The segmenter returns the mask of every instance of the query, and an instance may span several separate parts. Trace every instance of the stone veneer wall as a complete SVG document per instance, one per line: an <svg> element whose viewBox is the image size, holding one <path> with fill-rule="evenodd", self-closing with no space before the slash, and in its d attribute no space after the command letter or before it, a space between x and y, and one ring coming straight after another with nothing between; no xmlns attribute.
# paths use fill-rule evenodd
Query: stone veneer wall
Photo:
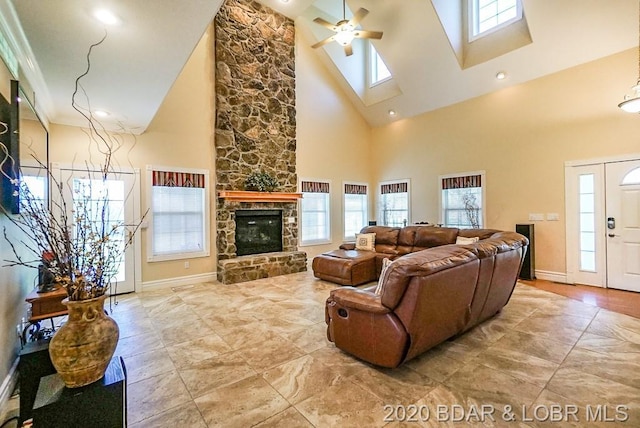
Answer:
<svg viewBox="0 0 640 428"><path fill-rule="evenodd" d="M277 191L292 192L297 191L296 158L295 60L295 37L293 21L254 1L226 0L215 18L216 80L216 118L215 135L216 157L216 190L243 190L246 177L254 171L264 171L277 178L280 185ZM225 267L237 269L252 266L251 270L262 273L248 275L244 280L306 270L306 255L302 264L300 254L294 255L295 262L283 263L281 258L272 261L261 254L249 261L223 262L236 257L234 213L236 209L283 209L283 252L296 252L298 239L297 203L247 203L229 202L218 198L216 209L218 265L218 279L223 282L236 282L247 275L240 273L232 275L225 274ZM288 218L294 218L297 222L289 223ZM273 268L274 262L280 268Z"/></svg>

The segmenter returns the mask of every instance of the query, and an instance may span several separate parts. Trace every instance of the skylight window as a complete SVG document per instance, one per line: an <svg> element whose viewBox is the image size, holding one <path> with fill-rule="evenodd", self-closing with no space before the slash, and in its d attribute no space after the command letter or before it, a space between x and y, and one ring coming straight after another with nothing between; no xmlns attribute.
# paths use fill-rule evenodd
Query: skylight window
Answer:
<svg viewBox="0 0 640 428"><path fill-rule="evenodd" d="M512 23L522 19L522 9L521 0L469 0L470 4L470 33L469 42L502 28Z"/></svg>
<svg viewBox="0 0 640 428"><path fill-rule="evenodd" d="M376 50L373 44L369 43L370 48L369 55L370 77L370 86L374 86L378 84L391 78L391 74L384 62Z"/></svg>

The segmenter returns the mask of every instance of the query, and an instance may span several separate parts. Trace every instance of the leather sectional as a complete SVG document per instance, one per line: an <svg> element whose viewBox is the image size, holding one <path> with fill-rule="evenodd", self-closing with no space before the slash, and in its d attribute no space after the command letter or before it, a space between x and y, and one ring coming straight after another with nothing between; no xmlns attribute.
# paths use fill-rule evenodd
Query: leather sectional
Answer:
<svg viewBox="0 0 640 428"><path fill-rule="evenodd" d="M378 261L386 257L394 259L380 279L382 289L375 293L376 286L360 289L348 286L333 290L326 303L327 337L340 349L372 364L391 368L396 367L444 341L469 329L498 313L508 302L515 286L528 244L527 238L514 232L425 227L386 228L377 226L365 228L363 232L376 231L376 252L369 251L370 260L379 274ZM454 245L457 235L468 237L478 236L480 240L472 244ZM358 271L361 279L372 277L371 268ZM395 246L391 245L389 235L397 237ZM342 249L357 255L361 250Z"/></svg>

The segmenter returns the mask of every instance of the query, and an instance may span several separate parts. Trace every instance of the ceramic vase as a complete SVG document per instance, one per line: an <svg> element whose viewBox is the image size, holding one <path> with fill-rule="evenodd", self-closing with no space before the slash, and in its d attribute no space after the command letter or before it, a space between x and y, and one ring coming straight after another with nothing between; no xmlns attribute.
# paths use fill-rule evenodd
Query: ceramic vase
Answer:
<svg viewBox="0 0 640 428"><path fill-rule="evenodd" d="M68 321L60 327L51 340L49 347L49 351L53 365L68 388L77 388L90 384L102 378L115 351L119 336L119 329L117 323L104 312L104 302L107 296L103 295L89 300L73 301L66 299L62 302L68 309Z"/></svg>

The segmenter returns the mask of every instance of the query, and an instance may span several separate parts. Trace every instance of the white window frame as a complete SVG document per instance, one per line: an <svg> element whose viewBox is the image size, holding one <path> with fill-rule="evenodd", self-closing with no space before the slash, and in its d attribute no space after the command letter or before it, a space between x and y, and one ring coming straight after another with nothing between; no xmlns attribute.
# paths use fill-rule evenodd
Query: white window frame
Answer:
<svg viewBox="0 0 640 428"><path fill-rule="evenodd" d="M445 218L444 195L442 183L443 179L461 177L481 175L481 195L482 199L481 204L481 221L480 228L486 228L486 189L487 185L486 178L486 173L483 169L482 171L474 171L457 173L442 175L438 176L439 200L439 222L437 223L447 227L451 227L446 225ZM454 228L459 226L450 226Z"/></svg>
<svg viewBox="0 0 640 428"><path fill-rule="evenodd" d="M384 61L371 42L369 42L369 47L367 51L367 71L369 87L371 88L390 80L393 78L391 72L386 65ZM386 77L378 80L378 57L390 74Z"/></svg>
<svg viewBox="0 0 640 428"><path fill-rule="evenodd" d="M369 208L369 203L370 187L368 183L349 181L344 181L342 184L343 204L342 208L343 228L343 239L346 241L355 240L355 234L351 235L347 235L346 230L346 216L347 212L346 207L346 200L347 194L345 191L345 185L351 185L366 186L368 192L364 195L366 202L364 206L363 219L364 217L364 223L363 227L368 224Z"/></svg>
<svg viewBox="0 0 640 428"><path fill-rule="evenodd" d="M303 193L303 198L299 202L298 210L299 216L298 225L299 223L299 246L302 247L327 244L332 243L331 216L331 201L333 189L331 180L326 179L308 178L299 178L298 184L298 188L301 193ZM326 208L327 230L327 238L322 239L304 240L303 233L303 214L304 192L302 192L302 181L311 182L327 183L329 186L329 193L324 193L326 195Z"/></svg>
<svg viewBox="0 0 640 428"><path fill-rule="evenodd" d="M388 184L407 183L407 225L412 224L411 217L411 186L410 179L400 179L396 180L383 181L378 184L378 199L379 203L378 210L378 224L383 226L383 219L384 219L382 199L383 199L382 190L382 186Z"/></svg>
<svg viewBox="0 0 640 428"><path fill-rule="evenodd" d="M478 0L468 0L467 6L468 8L468 41L471 42L500 30L522 19L523 15L522 0L516 0L516 16L511 19L482 32L476 32L479 25L478 18Z"/></svg>
<svg viewBox="0 0 640 428"><path fill-rule="evenodd" d="M147 262L155 262L206 257L210 256L210 183L209 170L155 165L146 165L147 193L147 205L149 209L145 223L148 224L147 245ZM151 208L153 205L153 170L157 171L178 172L198 174L204 175L205 185L204 190L203 233L203 247L201 251L183 252L179 252L168 254L154 255L153 250L154 229L153 212Z"/></svg>

